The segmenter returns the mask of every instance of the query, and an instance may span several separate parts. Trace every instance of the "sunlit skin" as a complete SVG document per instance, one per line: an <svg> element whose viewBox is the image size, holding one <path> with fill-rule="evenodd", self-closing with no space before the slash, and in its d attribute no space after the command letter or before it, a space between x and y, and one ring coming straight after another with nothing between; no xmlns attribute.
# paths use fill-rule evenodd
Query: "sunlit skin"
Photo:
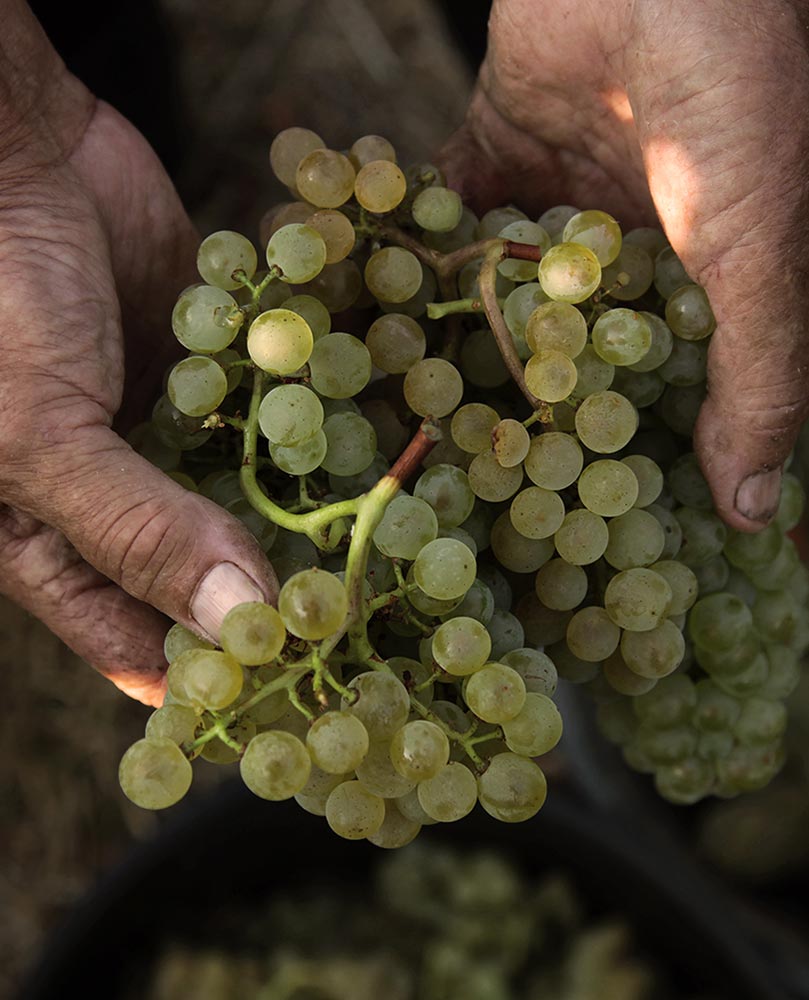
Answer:
<svg viewBox="0 0 809 1000"><path fill-rule="evenodd" d="M807 347L804 334L809 264L801 246L809 202L807 174L809 74L809 3L783 0L658 0L495 0L490 23L489 46L465 123L443 150L450 181L480 212L510 199L531 213L561 203L611 211L625 228L659 221L690 275L707 288L718 322L709 357L709 394L695 431L697 450L722 517L740 530L758 530L768 521L777 502L780 466L787 457L807 408Z"/></svg>

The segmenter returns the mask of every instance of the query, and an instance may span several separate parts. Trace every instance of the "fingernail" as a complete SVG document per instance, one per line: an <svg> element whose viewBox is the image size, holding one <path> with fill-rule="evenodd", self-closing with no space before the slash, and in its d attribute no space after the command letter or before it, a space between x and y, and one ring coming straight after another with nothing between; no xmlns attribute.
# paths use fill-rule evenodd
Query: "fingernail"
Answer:
<svg viewBox="0 0 809 1000"><path fill-rule="evenodd" d="M751 474L741 482L736 492L735 505L737 510L744 516L752 521L766 523L770 521L777 510L780 497L781 479L781 469L775 469Z"/></svg>
<svg viewBox="0 0 809 1000"><path fill-rule="evenodd" d="M202 578L191 600L190 609L191 615L200 627L209 635L217 639L222 621L226 613L236 605L246 602L265 601L264 595L258 586L246 573L233 563L223 562L215 566Z"/></svg>

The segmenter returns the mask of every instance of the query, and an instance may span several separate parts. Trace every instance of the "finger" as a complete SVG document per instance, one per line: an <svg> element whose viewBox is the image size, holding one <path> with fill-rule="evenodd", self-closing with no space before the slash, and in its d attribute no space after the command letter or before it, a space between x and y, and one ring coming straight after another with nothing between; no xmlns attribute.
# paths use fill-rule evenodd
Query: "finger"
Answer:
<svg viewBox="0 0 809 1000"><path fill-rule="evenodd" d="M130 449L117 435L103 425L83 428L50 429L64 441L53 446L47 463L39 463L17 477L26 484L15 504L62 531L85 560L136 599L149 604L197 632L216 640L224 614L237 604L248 601L273 601L278 589L276 576L254 537L237 520L209 500L184 489Z"/></svg>
<svg viewBox="0 0 809 1000"><path fill-rule="evenodd" d="M784 44L784 38L803 38L797 27L782 23L777 38L740 19L717 25L693 23L693 30L711 52L720 38L723 58L710 58L692 44L689 64L676 70L672 78L649 87L650 66L642 67L643 84L636 96L649 185L665 230L690 275L706 288L718 323L709 352L708 395L695 431L696 449L721 516L741 531L763 528L777 509L782 468L806 413L804 318L809 287L809 265L801 246L809 202L805 170L807 139L803 113L809 96L806 52L796 44Z"/></svg>
<svg viewBox="0 0 809 1000"><path fill-rule="evenodd" d="M166 665L162 648L167 625L166 619L152 608L133 599L86 563L60 533L31 517L8 508L0 508L0 562L3 566L0 592L36 616L72 649L129 696L156 707L163 703L166 685Z"/></svg>

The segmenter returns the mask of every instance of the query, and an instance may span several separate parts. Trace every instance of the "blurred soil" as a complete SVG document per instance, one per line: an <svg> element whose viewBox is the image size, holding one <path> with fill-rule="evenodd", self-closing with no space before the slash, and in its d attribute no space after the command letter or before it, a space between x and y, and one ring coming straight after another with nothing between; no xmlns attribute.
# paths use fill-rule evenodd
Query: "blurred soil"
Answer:
<svg viewBox="0 0 809 1000"><path fill-rule="evenodd" d="M344 148L362 134L381 133L394 141L403 162L429 158L462 117L473 79L463 57L454 48L439 12L429 0L229 0L164 0L163 6L175 34L182 95L190 136L178 182L201 232L233 227L257 239L258 220L268 205L289 196L270 176L268 146L276 132L294 123L315 129L331 147ZM44 936L103 871L122 857L133 842L152 833L162 819L130 806L117 785L117 762L127 746L140 737L149 710L127 699L71 653L39 623L0 598L0 668L6 681L5 713L0 735L0 996L9 996L23 969L33 961ZM216 779L217 769L203 763L202 789Z"/></svg>

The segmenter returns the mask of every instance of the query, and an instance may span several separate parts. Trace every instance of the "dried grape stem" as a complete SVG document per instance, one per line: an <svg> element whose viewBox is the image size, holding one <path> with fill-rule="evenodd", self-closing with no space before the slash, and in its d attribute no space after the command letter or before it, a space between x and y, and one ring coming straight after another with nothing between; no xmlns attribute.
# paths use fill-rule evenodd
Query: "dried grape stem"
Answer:
<svg viewBox="0 0 809 1000"><path fill-rule="evenodd" d="M512 378L534 411L549 407L532 394L525 383L524 368L516 350L497 301L496 289L497 267L500 262L507 257L508 246L522 246L508 241L498 240L496 245L488 251L481 267L479 283L480 295L486 315L505 365Z"/></svg>

